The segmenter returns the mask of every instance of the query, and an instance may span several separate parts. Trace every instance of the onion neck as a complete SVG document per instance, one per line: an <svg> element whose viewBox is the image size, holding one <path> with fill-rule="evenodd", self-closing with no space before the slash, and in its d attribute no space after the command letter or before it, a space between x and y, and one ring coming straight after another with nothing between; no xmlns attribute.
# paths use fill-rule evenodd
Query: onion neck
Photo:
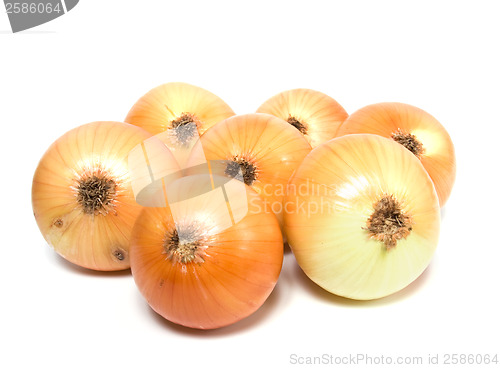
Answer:
<svg viewBox="0 0 500 368"><path fill-rule="evenodd" d="M199 233L198 226L192 224L190 225L181 227L177 227L167 233L164 242L164 254L166 254L168 259L175 263L187 264L190 263L203 263L204 261L205 254L204 250L206 249L205 240Z"/></svg>
<svg viewBox="0 0 500 368"><path fill-rule="evenodd" d="M410 133L407 133L400 129L399 129L391 135L392 139L398 143L402 145L415 155L419 159L424 152L424 147L422 143L418 140L416 136Z"/></svg>
<svg viewBox="0 0 500 368"><path fill-rule="evenodd" d="M170 136L170 140L176 143L181 146L189 146L193 139L198 136L198 129L201 123L199 119L194 114L188 113L183 113L178 117L171 121L168 130L168 135Z"/></svg>
<svg viewBox="0 0 500 368"><path fill-rule="evenodd" d="M367 227L363 229L369 232L371 237L378 240L384 244L387 250L389 250L396 247L399 241L408 237L412 230L412 218L402 210L401 205L393 195L386 195L373 204L374 211L367 221Z"/></svg>
<svg viewBox="0 0 500 368"><path fill-rule="evenodd" d="M257 180L258 176L258 170L256 165L250 160L239 156L235 156L228 160L225 170L225 174L231 177L239 180L250 186Z"/></svg>
<svg viewBox="0 0 500 368"><path fill-rule="evenodd" d="M308 128L307 130L307 125L302 121L296 117L289 115L288 119L286 121L297 129L303 134L307 134Z"/></svg>

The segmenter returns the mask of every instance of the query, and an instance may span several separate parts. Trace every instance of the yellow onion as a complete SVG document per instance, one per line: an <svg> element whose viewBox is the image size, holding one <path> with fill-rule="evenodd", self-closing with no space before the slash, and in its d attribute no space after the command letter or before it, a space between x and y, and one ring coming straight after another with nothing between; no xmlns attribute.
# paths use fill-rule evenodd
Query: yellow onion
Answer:
<svg viewBox="0 0 500 368"><path fill-rule="evenodd" d="M260 113L267 113L278 117L286 121L299 130L306 138L313 148L320 144L336 137L337 130L341 124L348 116L345 110L336 100L325 94L314 90L301 88L285 91L272 97L262 104L256 111Z"/></svg>
<svg viewBox="0 0 500 368"><path fill-rule="evenodd" d="M234 115L233 111L221 98L202 88L185 83L174 82L164 84L152 89L138 100L131 109L124 121L138 126L155 135L165 143L177 159L179 165L183 167L188 156L199 135L203 134L206 130L220 121Z"/></svg>
<svg viewBox="0 0 500 368"><path fill-rule="evenodd" d="M440 209L437 195L432 182L419 160L405 148L392 140L369 134L358 134L336 138L314 149L304 160L290 180L288 195L285 201L285 228L290 246L301 268L311 280L332 293L352 299L372 299L384 297L404 288L419 276L429 264L438 243L440 220Z"/></svg>
<svg viewBox="0 0 500 368"><path fill-rule="evenodd" d="M392 102L385 102L366 106L353 113L339 128L338 135L365 133L376 134L391 139L401 144L418 157L433 181L440 201L440 206L444 206L450 195L456 177L456 162L453 142L444 127L433 116L421 109L411 105Z"/></svg>
<svg viewBox="0 0 500 368"><path fill-rule="evenodd" d="M274 215L266 212L262 200L257 193L238 180L209 174L184 177L173 182L167 188L168 203L165 207L145 208L140 214L134 227L131 245L131 270L137 286L152 308L163 317L174 323L198 329L212 329L232 324L253 313L264 303L277 282L283 259L283 249L281 231Z"/></svg>
<svg viewBox="0 0 500 368"><path fill-rule="evenodd" d="M115 122L95 122L86 124L69 131L54 142L48 149L42 158L34 174L32 190L32 204L37 223L45 239L58 253L69 261L83 267L96 270L120 270L129 268L129 242L133 225L142 207L136 202L132 189L128 159L129 151L150 137L149 133L132 125ZM172 156L166 165L172 165L170 171L175 172L178 168ZM169 155L167 149L161 156Z"/></svg>
<svg viewBox="0 0 500 368"><path fill-rule="evenodd" d="M210 164L211 172L218 175L237 178L257 191L265 201L267 211L275 213L281 225L283 218L282 213L283 209L282 203L285 196L287 183L292 173L302 160L310 152L311 147L299 131L281 119L268 114L253 113L231 117L217 124L200 137L199 144L203 148L195 147L188 162L188 173L196 172L197 165L206 159Z"/></svg>

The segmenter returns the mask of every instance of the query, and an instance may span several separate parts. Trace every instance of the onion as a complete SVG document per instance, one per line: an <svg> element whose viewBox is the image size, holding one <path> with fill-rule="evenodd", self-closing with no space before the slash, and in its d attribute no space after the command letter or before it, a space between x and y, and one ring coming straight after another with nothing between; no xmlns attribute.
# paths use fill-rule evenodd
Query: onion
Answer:
<svg viewBox="0 0 500 368"><path fill-rule="evenodd" d="M456 162L454 148L451 138L443 126L433 116L421 109L407 104L391 102L393 103L379 103L366 106L353 113L339 128L338 136L349 134L364 133L376 134L393 140L401 144L418 157L434 182L441 206L444 206L450 195L456 177Z"/></svg>
<svg viewBox="0 0 500 368"><path fill-rule="evenodd" d="M264 303L276 284L283 262L283 249L281 232L275 216L264 211L263 202L257 193L236 179L207 175L193 175L174 181L168 188L168 203L166 207L146 208L140 214L134 227L131 245L131 268L134 279L140 291L154 310L168 320L177 324L200 329L211 329L229 325L253 313Z"/></svg>
<svg viewBox="0 0 500 368"><path fill-rule="evenodd" d="M440 225L440 209L436 192L429 176L416 156L396 142L372 134L359 134L336 138L314 149L304 160L290 180L288 196L285 201L285 228L290 246L301 268L311 280L332 293L352 299L373 299L386 296L404 288L419 276L429 264L437 245Z"/></svg>
<svg viewBox="0 0 500 368"><path fill-rule="evenodd" d="M128 124L115 122L94 122L71 130L55 141L44 154L34 174L32 190L32 204L37 223L45 239L58 253L69 261L83 267L96 270L120 270L129 268L129 241L133 225L141 209L140 205L136 203L132 190L128 162L128 155L132 148L149 138L150 134L139 128ZM173 164L171 172L179 169ZM171 155L170 163L176 162Z"/></svg>
<svg viewBox="0 0 500 368"><path fill-rule="evenodd" d="M185 162L188 157L193 145L197 140L199 135L203 134L207 129L224 119L234 115L233 110L220 98L207 90L185 83L174 82L164 84L152 89L138 100L131 109L124 121L138 126L146 130L164 142L175 156L180 166L184 168Z"/></svg>
<svg viewBox="0 0 500 368"><path fill-rule="evenodd" d="M237 178L257 191L265 201L266 210L275 214L282 225L283 199L286 194L287 183L292 173L311 149L309 144L299 131L279 118L266 114L253 113L231 117L219 123L207 131L200 139L201 149L195 147L187 165L196 168L195 164L202 162L206 158L209 162L213 161L210 168L214 174ZM192 168L187 171L191 173L195 172Z"/></svg>
<svg viewBox="0 0 500 368"><path fill-rule="evenodd" d="M262 104L256 111L260 113L267 113L278 117L286 121L296 128L304 135L311 145L314 148L320 144L336 137L337 130L341 124L348 116L343 107L335 100L326 94L310 89L292 89L278 94L272 97Z"/></svg>

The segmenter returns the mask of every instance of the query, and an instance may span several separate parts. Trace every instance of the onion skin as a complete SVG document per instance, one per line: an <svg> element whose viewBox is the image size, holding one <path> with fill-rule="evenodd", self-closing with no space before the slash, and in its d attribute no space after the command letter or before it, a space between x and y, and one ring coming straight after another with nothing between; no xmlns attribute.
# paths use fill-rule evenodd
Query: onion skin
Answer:
<svg viewBox="0 0 500 368"><path fill-rule="evenodd" d="M339 129L338 136L365 133L374 134L392 139L392 135L399 129L414 136L422 143L424 151L419 158L435 185L441 207L445 205L452 191L456 175L456 162L454 146L452 140L442 124L431 115L423 110L414 106L402 103L392 102L385 102L366 106L358 110L349 116Z"/></svg>
<svg viewBox="0 0 500 368"><path fill-rule="evenodd" d="M138 288L153 310L171 322L188 327L200 329L214 329L232 324L252 314L263 304L275 286L281 270L283 259L283 249L281 232L277 221L273 215L264 211L262 205L262 200L255 191L239 182L246 196L238 197L250 209L240 221L228 228L224 228L218 219L227 208L224 202L219 206L214 206L196 198L187 204L177 207L178 218L174 221L171 196L172 191L182 197L193 192L198 192L200 186L210 184L210 175L196 175L176 180L169 188L169 206L161 208L145 208L141 213L134 227L131 245L131 267L133 276ZM179 223L184 223L205 234L204 249L197 262L183 262L169 258L165 245L166 240ZM234 180L230 185L235 185Z"/></svg>
<svg viewBox="0 0 500 368"><path fill-rule="evenodd" d="M131 186L127 158L128 153L132 148L151 136L146 131L128 124L116 122L93 122L73 129L63 135L50 146L42 158L34 174L32 190L32 204L36 221L46 241L54 248L56 252L69 261L84 268L103 271L123 270L129 268L129 241L133 225L142 207L136 203ZM112 202L113 206L98 213L84 213L82 206L78 203L76 189L80 177L97 172L103 172L114 181L116 196Z"/></svg>
<svg viewBox="0 0 500 368"><path fill-rule="evenodd" d="M257 110L258 113L267 113L278 117L286 121L291 116L296 118L305 124L307 131L304 135L313 148L327 141L336 137L338 128L348 116L347 112L344 109L336 100L321 92L309 89L301 88L284 91L272 97L262 104Z"/></svg>
<svg viewBox="0 0 500 368"><path fill-rule="evenodd" d="M200 152L204 152L204 158L209 161L228 160L236 156L248 159L255 164L257 171L257 179L250 186L259 193L265 201L267 210L275 213L281 226L283 219L282 203L286 193L286 186L291 175L303 159L311 150L310 145L299 131L281 119L268 114L253 113L251 114L239 115L226 119L207 131L200 139L202 150L194 148L193 153L188 162L201 162ZM213 172L219 175L225 175L224 167L213 164L212 168Z"/></svg>
<svg viewBox="0 0 500 368"><path fill-rule="evenodd" d="M413 154L396 142L372 134L358 134L336 138L314 149L304 160L290 180L289 193L286 200L285 228L289 244L300 266L310 279L330 292L348 298L362 300L381 298L403 289L420 275L430 262L438 243L440 223L440 207L433 183L420 162ZM374 210L374 204L385 195L392 195L401 205L401 210L412 218L412 227L408 237L398 240L395 247L388 249L383 242L372 237L367 230L367 222Z"/></svg>
<svg viewBox="0 0 500 368"><path fill-rule="evenodd" d="M234 111L221 99L212 93L202 88L185 83L177 82L171 82L156 87L149 91L136 102L127 115L125 122L141 127L154 135L162 133L170 128L171 121L179 117L184 113L190 113L195 115L200 121L198 128L199 134L203 134L206 130L220 121L234 115Z"/></svg>

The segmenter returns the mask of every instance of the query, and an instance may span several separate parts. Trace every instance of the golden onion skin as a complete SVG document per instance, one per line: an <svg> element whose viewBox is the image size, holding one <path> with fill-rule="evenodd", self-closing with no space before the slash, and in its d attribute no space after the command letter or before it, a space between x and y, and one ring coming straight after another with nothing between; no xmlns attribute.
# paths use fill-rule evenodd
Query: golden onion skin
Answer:
<svg viewBox="0 0 500 368"><path fill-rule="evenodd" d="M257 110L258 113L267 113L278 117L288 122L290 118L294 118L295 124L301 130L313 149L318 145L336 137L338 128L348 116L347 112L344 109L336 100L321 92L304 88L299 88L285 91L278 94L265 101Z"/></svg>
<svg viewBox="0 0 500 368"><path fill-rule="evenodd" d="M286 186L291 175L303 159L311 150L310 145L299 131L283 120L269 114L257 113L252 113L231 117L219 123L201 136L199 143L203 149L194 149L193 153L188 162L192 163L201 162L203 158L213 163L210 168L215 174L226 175L226 167L223 160L230 161L236 157L246 160L255 166L256 180L248 184L261 195L265 202L267 210L276 215L281 226L283 221L282 206L283 199L286 194ZM203 154L202 158L198 157Z"/></svg>
<svg viewBox="0 0 500 368"><path fill-rule="evenodd" d="M363 300L380 298L401 290L417 278L429 264L438 243L440 223L440 209L437 195L431 179L420 162L413 154L396 142L372 134L358 134L336 138L314 149L304 160L290 180L289 193L286 199L285 229L289 244L301 268L311 280L330 292L347 298ZM374 211L374 205L382 198L389 195L396 199L401 206L401 210L411 218L411 229L408 236L398 240L396 245L390 248L367 230L367 223Z"/></svg>
<svg viewBox="0 0 500 368"><path fill-rule="evenodd" d="M441 207L445 205L452 191L456 175L456 160L454 146L449 134L440 122L427 112L417 107L407 104L396 102L384 102L366 106L351 114L339 128L338 136L350 134L361 134L365 133L379 135L393 140L394 134L400 131L413 135L423 146L423 151L418 157L433 181L438 195Z"/></svg>
<svg viewBox="0 0 500 368"><path fill-rule="evenodd" d="M132 189L127 157L130 151L151 136L148 132L132 125L110 121L89 123L68 131L50 146L40 161L34 175L32 189L32 204L35 218L40 230L48 244L52 246L57 253L69 261L84 268L103 271L123 270L130 267L129 244L132 227L142 207L136 202ZM112 187L112 199L105 205L92 211L85 211L78 191L82 178L102 177L107 179ZM95 194L90 193L87 200L95 199ZM94 183L92 190L97 190L98 183Z"/></svg>
<svg viewBox="0 0 500 368"><path fill-rule="evenodd" d="M179 117L184 113L193 114L199 120L198 131L200 135L216 123L229 117L235 115L234 111L220 98L214 94L202 88L190 84L179 82L172 82L163 84L154 88L148 92L137 101L131 109L125 119L125 122L141 127L154 135L162 133L171 128L171 122Z"/></svg>
<svg viewBox="0 0 500 368"><path fill-rule="evenodd" d="M137 286L153 310L171 322L188 327L200 329L212 329L230 325L254 313L267 299L277 282L283 262L283 241L279 225L274 215L265 211L262 200L258 194L249 187L234 180L226 184L226 190L234 195L229 202L217 201L217 191L206 192L202 189L217 181L227 182L227 178L205 175L193 175L176 180L168 187L169 203L166 207L146 208L141 212L134 227L131 245L131 270ZM189 238L198 245L192 258L170 253L174 229L177 241ZM237 214L236 222L227 227L223 220L229 207ZM175 201L172 197L182 198L187 201ZM199 196L191 193L204 194Z"/></svg>
<svg viewBox="0 0 500 368"><path fill-rule="evenodd" d="M190 155L191 151L201 135L208 129L222 120L234 115L233 110L220 98L214 94L202 88L185 83L177 82L171 82L155 87L140 98L133 106L126 117L125 122L141 127L155 136L164 143L174 155L177 162L181 168L186 168L186 162Z"/></svg>

